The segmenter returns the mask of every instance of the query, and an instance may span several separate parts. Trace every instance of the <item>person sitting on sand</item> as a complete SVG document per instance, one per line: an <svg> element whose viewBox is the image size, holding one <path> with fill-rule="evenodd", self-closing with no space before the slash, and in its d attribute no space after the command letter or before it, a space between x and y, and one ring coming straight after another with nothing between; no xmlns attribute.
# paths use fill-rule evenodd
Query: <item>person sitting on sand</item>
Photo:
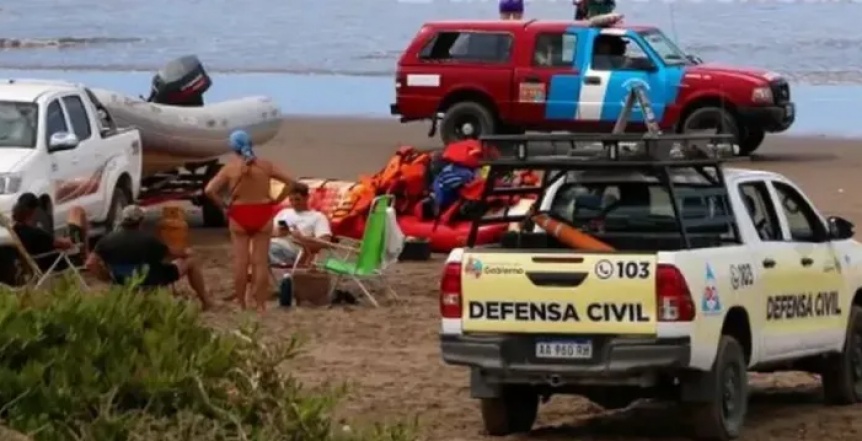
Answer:
<svg viewBox="0 0 862 441"><path fill-rule="evenodd" d="M216 176L210 181L205 190L206 195L218 206L226 208L229 221L229 229L231 234L234 260L234 292L233 299L239 302L242 307L246 308L246 291L251 273L251 290L258 312L264 312L269 292L268 288L269 268L269 247L273 231L273 219L291 187L296 184L288 175L270 161L256 157L253 151L251 139L248 133L240 129L230 134L229 145L235 154L224 165ZM271 196L271 180L281 181L286 186L274 201ZM221 197L223 189L230 188L227 204Z"/></svg>
<svg viewBox="0 0 862 441"><path fill-rule="evenodd" d="M291 207L280 210L275 217L275 238L270 242L269 254L271 262L285 265L294 263L300 252L304 251L302 260L299 264L304 265L312 261L315 255L322 249L326 247L324 243L332 240L332 234L329 221L323 213L309 208L308 202L309 196L309 189L307 185L298 182L289 191L288 196ZM290 240L282 239L289 236Z"/></svg>
<svg viewBox="0 0 862 441"><path fill-rule="evenodd" d="M57 261L57 251L69 251L78 247L78 252L69 256L73 263L78 265L82 264L87 252L88 225L85 211L80 207L73 207L70 211L68 225L69 237L57 237L51 232L45 230L37 225L37 212L42 207L38 198L34 193L24 193L17 200L12 213L13 229L27 252L34 257L34 261L41 271L47 272L55 262L54 270L61 271L68 268L68 263L64 260Z"/></svg>
<svg viewBox="0 0 862 441"><path fill-rule="evenodd" d="M210 309L213 305L206 289L203 273L198 263L191 255L191 250L184 250L180 253L172 255L168 247L154 235L141 229L146 214L140 206L132 205L124 208L121 214L120 227L99 240L86 260L86 269L103 280L115 283L126 283L138 273L142 278L139 286L150 288L170 286L185 276L201 303L204 310Z"/></svg>

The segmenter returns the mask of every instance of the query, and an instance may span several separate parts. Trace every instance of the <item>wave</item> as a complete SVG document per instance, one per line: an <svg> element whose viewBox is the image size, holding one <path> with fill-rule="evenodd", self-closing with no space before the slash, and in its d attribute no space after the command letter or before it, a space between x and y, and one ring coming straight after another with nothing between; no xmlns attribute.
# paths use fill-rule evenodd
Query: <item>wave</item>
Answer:
<svg viewBox="0 0 862 441"><path fill-rule="evenodd" d="M139 38L109 37L69 37L47 38L6 38L0 37L0 50L27 49L54 48L67 48L94 45L132 43L143 41Z"/></svg>
<svg viewBox="0 0 862 441"><path fill-rule="evenodd" d="M308 67L245 67L215 66L207 65L207 69L210 73L235 74L275 74L298 75L325 75L367 77L392 77L395 73L394 69L363 70L349 69L332 69ZM35 63L31 64L2 65L3 70L81 71L92 72L155 72L161 69L162 65L140 64L45 64ZM847 69L843 70L811 70L781 71L789 81L814 85L847 84L862 84L862 70Z"/></svg>

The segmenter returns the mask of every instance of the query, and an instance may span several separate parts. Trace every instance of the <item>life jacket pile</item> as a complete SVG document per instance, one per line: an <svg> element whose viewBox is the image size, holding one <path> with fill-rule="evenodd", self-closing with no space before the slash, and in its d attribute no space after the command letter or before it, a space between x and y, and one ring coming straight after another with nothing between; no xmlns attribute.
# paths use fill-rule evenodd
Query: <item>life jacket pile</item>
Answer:
<svg viewBox="0 0 862 441"><path fill-rule="evenodd" d="M344 231L353 227L352 223L360 221L364 219L375 197L385 194L395 195L395 208L397 213L402 214L406 213L415 214L421 212L418 208L428 196L434 177L447 165L451 165L478 170L482 160L493 157L498 154L495 150L483 147L478 140L465 140L449 144L435 162L440 162L432 165L432 155L428 152L420 151L411 146L400 146L381 171L371 176L361 176L358 182L351 187L330 215L330 219L333 229ZM478 176L471 181L461 186L458 191L459 199L454 205L458 206L469 202L480 202L485 182L484 177ZM512 177L517 185L535 185L539 178L531 172L521 172ZM517 201L507 197L499 201L509 204ZM451 215L445 215L442 221L447 222Z"/></svg>

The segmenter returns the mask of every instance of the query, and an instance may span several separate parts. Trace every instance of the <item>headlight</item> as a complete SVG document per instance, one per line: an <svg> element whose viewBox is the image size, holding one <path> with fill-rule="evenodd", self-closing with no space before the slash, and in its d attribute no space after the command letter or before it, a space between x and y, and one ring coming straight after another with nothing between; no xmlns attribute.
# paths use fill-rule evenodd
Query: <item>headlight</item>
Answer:
<svg viewBox="0 0 862 441"><path fill-rule="evenodd" d="M20 176L15 174L0 174L0 194L15 194L20 190L22 181Z"/></svg>
<svg viewBox="0 0 862 441"><path fill-rule="evenodd" d="M771 89L768 87L758 87L753 90L752 95L752 101L756 103L769 104L773 103L774 101L773 95Z"/></svg>

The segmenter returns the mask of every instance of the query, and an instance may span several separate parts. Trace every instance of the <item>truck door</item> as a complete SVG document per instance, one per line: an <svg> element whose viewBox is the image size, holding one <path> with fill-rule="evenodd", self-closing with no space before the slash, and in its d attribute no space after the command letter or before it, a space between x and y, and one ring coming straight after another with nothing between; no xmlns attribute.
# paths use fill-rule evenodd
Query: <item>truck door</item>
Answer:
<svg viewBox="0 0 862 441"><path fill-rule="evenodd" d="M598 30L594 30L595 34L589 49L590 59L588 68L584 71L581 98L582 102L579 120L612 123L616 121L621 113L627 96L632 87L637 84L643 86L648 93L657 121L661 121L668 104L675 100L682 73L682 67L666 67L656 56L640 35L633 31L622 29L609 28ZM641 123L645 120L642 112L637 106L630 117L630 122Z"/></svg>
<svg viewBox="0 0 862 441"><path fill-rule="evenodd" d="M529 47L529 60L518 64L514 74L514 110L515 119L526 124L539 125L555 121L571 121L575 119L581 84L580 71L577 59L579 40L578 29L554 31L542 30L534 30L524 37L533 42Z"/></svg>
<svg viewBox="0 0 862 441"><path fill-rule="evenodd" d="M103 144L99 138L98 132L91 127L89 116L81 96L77 94L66 95L61 99L70 123L69 129L79 138L79 144L76 149L76 155L79 159L76 179L81 185L78 190L76 204L85 210L89 220L101 220L103 206L105 206L104 193L110 193L109 189L104 189L105 185L103 181L108 160L102 148Z"/></svg>
<svg viewBox="0 0 862 441"><path fill-rule="evenodd" d="M828 237L828 229L825 223L798 189L786 182L774 180L772 184L776 200L776 208L783 232L783 238L787 245L786 257L791 270L781 292L767 305L776 324L780 323L788 330L780 337L793 339L795 350L791 355L802 355L806 352L819 351L836 342L843 342L848 311L842 310L841 305L851 303L843 296L854 295L844 290L841 263Z"/></svg>
<svg viewBox="0 0 862 441"><path fill-rule="evenodd" d="M793 258L788 255L788 245L784 240L776 208L767 182L758 178L738 183L738 195L741 201L741 210L737 210L738 226L752 254L751 278L755 289L748 292L755 298L742 298L752 322L764 324L756 344L758 349L754 352L758 361L779 360L788 349L789 340L783 342L777 341L783 331L782 323L772 319L773 313L768 307L769 299L780 296L792 277Z"/></svg>
<svg viewBox="0 0 862 441"><path fill-rule="evenodd" d="M53 207L54 227L60 228L66 225L69 211L78 201L79 185L78 177L81 160L76 147L72 145L52 147L51 142L52 136L72 133L70 124L60 99L54 99L47 105L44 118L44 143L49 154L50 180L53 192L51 196Z"/></svg>

